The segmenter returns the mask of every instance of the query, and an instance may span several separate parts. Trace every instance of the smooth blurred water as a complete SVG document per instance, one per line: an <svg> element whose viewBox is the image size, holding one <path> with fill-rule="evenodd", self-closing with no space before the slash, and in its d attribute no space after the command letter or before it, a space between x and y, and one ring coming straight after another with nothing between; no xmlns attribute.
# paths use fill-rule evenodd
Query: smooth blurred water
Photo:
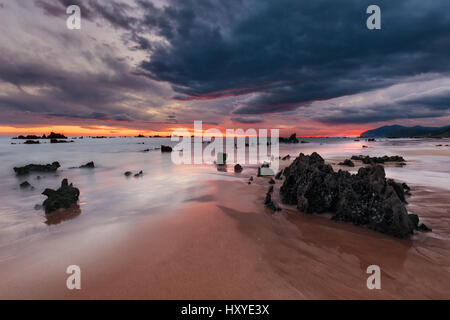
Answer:
<svg viewBox="0 0 450 320"><path fill-rule="evenodd" d="M0 260L2 256L1 249L18 242L33 241L56 232L73 232L102 225L122 223L136 216L159 214L169 214L175 208L192 199L198 198L207 193L205 180L214 179L235 179L234 174L218 172L213 165L181 166L172 163L170 153L162 153L158 150L153 150L163 145L176 145L167 138L153 138L77 139L74 143L58 144L22 145L23 141L2 137L0 141L0 178L2 182L0 186ZM405 139L370 142L339 138L303 139L310 143L292 145L280 144L280 156L288 154L295 156L301 152L308 154L316 151L326 159L346 157L357 154L365 154L376 156L403 154L408 161L408 166L401 168L386 166L386 172L389 177L415 184L450 189L450 157L431 155L406 155L410 150L436 150L436 144L447 144L448 140L422 140ZM42 204L46 197L41 194L46 188L58 188L63 178L66 178L81 190L80 202L81 214L72 216L73 220L63 222L56 225L49 225L43 210L36 210L35 205ZM24 177L17 177L12 168L32 163L39 164L51 163L58 160L62 167L55 173L44 174L34 173ZM72 169L90 161L95 161L96 169ZM139 178L132 177L126 178L123 172L130 171L136 173L142 170L145 174ZM18 185L26 180L35 188L32 190L21 190ZM151 152L141 152L150 148ZM362 148L366 144L370 148ZM254 166L248 170L256 170Z"/></svg>

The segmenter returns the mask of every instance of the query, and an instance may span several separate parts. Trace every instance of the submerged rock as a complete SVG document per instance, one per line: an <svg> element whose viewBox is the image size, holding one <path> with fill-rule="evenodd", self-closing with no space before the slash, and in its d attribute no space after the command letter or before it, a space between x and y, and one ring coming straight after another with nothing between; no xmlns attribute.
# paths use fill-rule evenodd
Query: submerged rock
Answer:
<svg viewBox="0 0 450 320"><path fill-rule="evenodd" d="M73 184L69 184L67 179L64 179L61 184L61 186L58 190L46 189L42 194L47 196L48 198L43 202L43 206L47 215L59 209L69 209L73 205L74 205L78 202L80 193L79 189L73 187Z"/></svg>
<svg viewBox="0 0 450 320"><path fill-rule="evenodd" d="M346 171L335 172L331 166L326 164L323 158L317 152L309 156L302 154L295 160L291 166L285 169L285 180L281 188L280 193L283 203L297 206L298 210L304 213L321 213L332 212L332 220L351 222L356 225L364 225L374 230L398 237L406 237L414 232L415 225L409 216L405 206L404 188L393 180L386 180L384 168L378 165L359 169L358 173L353 175Z"/></svg>
<svg viewBox="0 0 450 320"><path fill-rule="evenodd" d="M386 162L405 162L404 158L400 156L393 156L373 157L361 155L360 155L358 156L354 156L350 159L353 160L361 161L365 164L382 164Z"/></svg>
<svg viewBox="0 0 450 320"><path fill-rule="evenodd" d="M50 142L52 144L60 144L71 143L75 142L73 140L69 141L65 140L51 139Z"/></svg>
<svg viewBox="0 0 450 320"><path fill-rule="evenodd" d="M22 167L15 167L14 170L15 171L17 175L25 175L30 173L31 172L56 172L59 167L60 169L60 165L59 162L54 162L51 164L42 165L30 164L29 165Z"/></svg>
<svg viewBox="0 0 450 320"><path fill-rule="evenodd" d="M354 167L355 165L351 160L347 159L346 160L338 164L342 166Z"/></svg>
<svg viewBox="0 0 450 320"><path fill-rule="evenodd" d="M161 148L161 152L163 153L167 153L165 152L169 153L173 151L172 147L168 146L166 146L162 145Z"/></svg>
<svg viewBox="0 0 450 320"><path fill-rule="evenodd" d="M24 142L24 144L29 145L41 144L40 143L39 141L30 140L26 140L28 141Z"/></svg>
<svg viewBox="0 0 450 320"><path fill-rule="evenodd" d="M140 172L134 175L134 177L139 178L137 177L142 177L144 173L142 172L144 171L140 171Z"/></svg>
<svg viewBox="0 0 450 320"><path fill-rule="evenodd" d="M32 188L32 185L27 181L26 181L22 183L21 182L20 187L21 189L25 189Z"/></svg>
<svg viewBox="0 0 450 320"><path fill-rule="evenodd" d="M95 168L95 166L94 162L90 161L92 162L88 162L88 163L79 167L82 169L87 168L87 169L91 169Z"/></svg>

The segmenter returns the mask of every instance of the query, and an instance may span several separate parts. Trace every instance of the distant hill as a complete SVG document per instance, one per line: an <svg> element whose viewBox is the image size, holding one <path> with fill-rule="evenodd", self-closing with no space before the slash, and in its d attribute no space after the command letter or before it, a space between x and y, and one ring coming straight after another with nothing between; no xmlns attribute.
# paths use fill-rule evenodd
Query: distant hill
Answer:
<svg viewBox="0 0 450 320"><path fill-rule="evenodd" d="M450 126L440 127L424 127L420 126L410 127L406 127L398 125L393 125L391 126L385 126L375 129L367 131L361 134L360 138L379 138L383 137L388 138L397 138L420 137L450 137Z"/></svg>

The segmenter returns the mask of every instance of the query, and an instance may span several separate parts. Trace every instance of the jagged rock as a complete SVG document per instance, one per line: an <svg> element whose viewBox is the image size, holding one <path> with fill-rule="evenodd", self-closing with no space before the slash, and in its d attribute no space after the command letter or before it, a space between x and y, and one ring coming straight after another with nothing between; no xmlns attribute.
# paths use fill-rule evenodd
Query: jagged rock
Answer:
<svg viewBox="0 0 450 320"><path fill-rule="evenodd" d="M166 146L162 145L161 148L161 152L163 153L167 153L165 152L169 153L173 151L172 147L168 146Z"/></svg>
<svg viewBox="0 0 450 320"><path fill-rule="evenodd" d="M386 162L405 162L404 158L400 156L393 156L373 157L361 155L360 155L358 156L352 156L351 160L354 160L361 161L365 164L382 164Z"/></svg>
<svg viewBox="0 0 450 320"><path fill-rule="evenodd" d="M47 136L43 135L42 139L67 139L67 137L62 134L59 134L52 132L51 131L50 135Z"/></svg>
<svg viewBox="0 0 450 320"><path fill-rule="evenodd" d="M275 187L271 186L266 194L265 203L264 203L266 207L273 211L279 211L283 210L278 206L278 204L272 200L272 195L274 188Z"/></svg>
<svg viewBox="0 0 450 320"><path fill-rule="evenodd" d="M46 189L42 194L48 197L43 203L43 206L47 215L59 209L69 209L73 205L77 203L79 198L80 193L79 189L73 187L73 184L69 184L67 179L64 179L61 184L61 186L58 190Z"/></svg>
<svg viewBox="0 0 450 320"><path fill-rule="evenodd" d="M280 170L282 171L279 171L275 177L276 180L282 180L282 177L284 170Z"/></svg>
<svg viewBox="0 0 450 320"><path fill-rule="evenodd" d="M95 166L94 162L90 161L92 162L88 162L88 163L79 167L82 169L87 168L87 169L91 169L95 168Z"/></svg>
<svg viewBox="0 0 450 320"><path fill-rule="evenodd" d="M143 176L144 172L143 174L143 171L140 171L140 172L134 175L134 177L138 178L139 177Z"/></svg>
<svg viewBox="0 0 450 320"><path fill-rule="evenodd" d="M305 213L319 213L332 212L332 220L351 222L356 225L364 225L374 230L398 237L406 237L414 232L415 227L408 215L405 205L404 191L402 186L394 181L386 179L384 168L378 165L359 169L358 173L353 175L346 171L334 172L331 166L326 164L322 157L316 153L309 156L302 154L295 160L291 166L285 169L285 180L281 188L280 193L283 203L297 206L298 210Z"/></svg>
<svg viewBox="0 0 450 320"><path fill-rule="evenodd" d="M430 232L433 230L427 226L426 225L422 223L418 228L419 231L424 232Z"/></svg>
<svg viewBox="0 0 450 320"><path fill-rule="evenodd" d="M15 167L14 170L15 171L17 175L25 175L30 173L31 172L53 172L57 171L58 168L60 168L60 164L57 162L53 162L52 164L40 165L32 164L22 167Z"/></svg>
<svg viewBox="0 0 450 320"><path fill-rule="evenodd" d="M346 160L338 164L342 166L354 167L355 165L351 160L347 159Z"/></svg>
<svg viewBox="0 0 450 320"><path fill-rule="evenodd" d="M299 141L296 136L296 133L292 134L289 138L286 138L280 137L279 140L280 143L286 143L295 144L299 143Z"/></svg>
<svg viewBox="0 0 450 320"><path fill-rule="evenodd" d="M239 164L236 164L234 168L234 172L237 173L241 173L243 171L243 167Z"/></svg>

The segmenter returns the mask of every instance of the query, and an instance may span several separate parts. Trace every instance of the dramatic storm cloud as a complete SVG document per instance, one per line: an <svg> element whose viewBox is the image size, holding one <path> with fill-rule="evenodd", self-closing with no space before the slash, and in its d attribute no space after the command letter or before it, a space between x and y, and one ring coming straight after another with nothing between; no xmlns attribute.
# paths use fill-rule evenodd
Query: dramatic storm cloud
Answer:
<svg viewBox="0 0 450 320"><path fill-rule="evenodd" d="M445 124L450 114L450 14L450 2L446 0L418 1L314 0L153 0L107 1L23 0L0 6L0 27L7 35L0 45L0 108L6 112L28 112L36 115L36 119L55 117L66 123L78 122L88 119L106 123L118 123L152 129L155 124L174 124L202 120L209 123L259 125L296 129L308 121L322 127L331 124L360 126L365 124L416 119L417 123L433 118L437 124ZM65 28L66 6L77 3L82 8L83 30L72 31ZM366 29L366 8L373 3L379 5L382 13L382 30ZM3 116L2 123L12 122Z"/></svg>

